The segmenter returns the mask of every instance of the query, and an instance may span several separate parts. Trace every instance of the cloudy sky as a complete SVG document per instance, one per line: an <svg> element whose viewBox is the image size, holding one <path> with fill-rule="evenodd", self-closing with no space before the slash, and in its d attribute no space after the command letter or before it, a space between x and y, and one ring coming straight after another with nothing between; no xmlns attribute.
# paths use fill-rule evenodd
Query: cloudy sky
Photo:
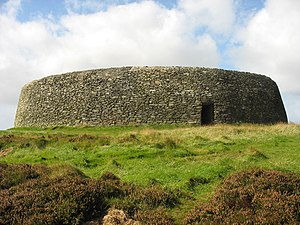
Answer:
<svg viewBox="0 0 300 225"><path fill-rule="evenodd" d="M0 0L0 129L5 129L13 126L14 117L21 88L24 84L48 75L71 71L95 68L134 65L172 65L210 67L247 71L264 74L276 81L281 91L290 122L300 123L300 0L294 0L46 0Z"/></svg>

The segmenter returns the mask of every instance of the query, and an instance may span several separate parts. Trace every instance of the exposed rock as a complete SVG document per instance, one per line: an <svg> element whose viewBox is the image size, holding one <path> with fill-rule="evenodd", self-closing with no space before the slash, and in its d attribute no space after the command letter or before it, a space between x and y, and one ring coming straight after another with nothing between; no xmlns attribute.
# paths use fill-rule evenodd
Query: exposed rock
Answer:
<svg viewBox="0 0 300 225"><path fill-rule="evenodd" d="M108 213L103 219L103 225L141 225L141 223L137 221L131 220L133 219L128 219L124 211L115 209L111 209Z"/></svg>

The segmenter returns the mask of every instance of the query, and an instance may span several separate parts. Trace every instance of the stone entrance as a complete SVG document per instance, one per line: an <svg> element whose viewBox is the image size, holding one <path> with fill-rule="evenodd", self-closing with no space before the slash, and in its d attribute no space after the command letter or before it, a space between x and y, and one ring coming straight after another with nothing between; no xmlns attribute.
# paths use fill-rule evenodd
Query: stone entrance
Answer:
<svg viewBox="0 0 300 225"><path fill-rule="evenodd" d="M201 125L208 125L213 123L214 119L214 107L213 103L207 103L202 105L201 118Z"/></svg>

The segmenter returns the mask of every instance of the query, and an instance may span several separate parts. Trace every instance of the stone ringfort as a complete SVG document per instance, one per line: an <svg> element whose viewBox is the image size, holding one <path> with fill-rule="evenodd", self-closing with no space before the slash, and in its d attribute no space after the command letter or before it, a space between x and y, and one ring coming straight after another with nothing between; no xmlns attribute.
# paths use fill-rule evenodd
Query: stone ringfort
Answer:
<svg viewBox="0 0 300 225"><path fill-rule="evenodd" d="M15 120L15 127L40 127L63 126L99 126L114 125L180 123L202 124L221 123L268 123L287 122L287 118L283 103L276 83L266 76L245 72L195 67L121 67L82 71L50 76L32 82L24 86L21 92Z"/></svg>

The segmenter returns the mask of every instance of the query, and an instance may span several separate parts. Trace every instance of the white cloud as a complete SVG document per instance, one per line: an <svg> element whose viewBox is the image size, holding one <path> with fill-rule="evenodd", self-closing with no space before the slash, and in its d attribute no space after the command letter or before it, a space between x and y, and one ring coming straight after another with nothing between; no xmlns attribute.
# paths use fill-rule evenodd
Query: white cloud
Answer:
<svg viewBox="0 0 300 225"><path fill-rule="evenodd" d="M87 15L65 17L62 22L63 26L70 32L60 40L67 51L76 52L81 52L76 56L70 57L66 63L79 67L85 65L90 67L101 66L143 65L167 65L171 64L190 65L196 64L200 65L215 66L218 62L218 55L216 45L213 40L208 35L196 37L190 37L191 30L186 25L184 15L180 12L163 8L151 1L140 2L111 8L107 12L103 12ZM80 63L81 59L85 59ZM210 57L203 57L208 55Z"/></svg>
<svg viewBox="0 0 300 225"><path fill-rule="evenodd" d="M179 0L179 8L181 8L188 17L189 23L196 27L202 26L207 27L210 31L218 33L226 33L232 29L235 21L235 15L234 0L196 0L198 1L192 0Z"/></svg>
<svg viewBox="0 0 300 225"><path fill-rule="evenodd" d="M36 77L37 73L41 73L43 70L43 64L47 63L47 58L55 52L50 53L53 48L54 42L53 38L43 23L39 22L30 22L21 24L12 18L0 15L0 34L1 32L0 41L0 72L2 81L0 84L0 102L15 104L18 93L20 88L24 83L29 81Z"/></svg>
<svg viewBox="0 0 300 225"><path fill-rule="evenodd" d="M239 68L265 74L272 77L276 81L283 92L295 92L300 93L300 84L299 80L300 68L300 41L300 0L268 0L264 9L259 12L252 18L247 26L238 33L237 40L242 45L231 52L235 63Z"/></svg>
<svg viewBox="0 0 300 225"><path fill-rule="evenodd" d="M9 17L15 17L20 9L21 7L21 0L10 0L8 1L2 5L1 4L0 2L0 13L1 11Z"/></svg>

